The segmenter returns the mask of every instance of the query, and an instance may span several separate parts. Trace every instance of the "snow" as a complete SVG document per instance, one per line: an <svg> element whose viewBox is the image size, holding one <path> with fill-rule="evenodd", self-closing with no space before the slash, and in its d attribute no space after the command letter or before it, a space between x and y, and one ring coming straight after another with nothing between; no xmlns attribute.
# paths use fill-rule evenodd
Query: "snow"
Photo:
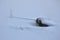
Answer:
<svg viewBox="0 0 60 40"><path fill-rule="evenodd" d="M60 40L60 30L59 32L60 28L60 18L59 20L60 16L60 13L59 15L60 11L60 0L0 0L0 40ZM55 22L55 25L53 26L46 27L42 27L36 26L34 23L36 22L34 20L39 17L50 19L47 21L52 20L50 22L54 24ZM11 15L10 16L11 12L11 9L13 14ZM22 19L24 18L29 18L27 19ZM28 20L30 19L35 19L33 20Z"/></svg>

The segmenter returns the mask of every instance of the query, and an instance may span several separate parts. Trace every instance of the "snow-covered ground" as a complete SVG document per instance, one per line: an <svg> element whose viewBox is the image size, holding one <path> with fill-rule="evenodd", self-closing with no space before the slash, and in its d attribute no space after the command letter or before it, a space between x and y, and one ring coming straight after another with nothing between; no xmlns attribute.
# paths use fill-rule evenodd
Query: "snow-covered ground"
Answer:
<svg viewBox="0 0 60 40"><path fill-rule="evenodd" d="M60 0L0 0L0 40L60 40L60 18L59 20L60 17L60 13L59 15L60 11ZM22 18L36 19L37 17L41 17L49 19L48 21L51 20L55 22L53 23L57 23L53 26L47 27L39 27L33 24L36 22L33 20L24 19ZM12 10L13 16L13 17L17 17L15 18L9 18L11 17L10 14L11 14L10 10Z"/></svg>

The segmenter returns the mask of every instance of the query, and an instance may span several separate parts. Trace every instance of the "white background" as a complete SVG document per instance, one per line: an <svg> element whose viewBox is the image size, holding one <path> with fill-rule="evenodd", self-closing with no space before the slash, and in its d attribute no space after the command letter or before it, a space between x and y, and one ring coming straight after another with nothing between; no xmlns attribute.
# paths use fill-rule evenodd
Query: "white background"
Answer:
<svg viewBox="0 0 60 40"><path fill-rule="evenodd" d="M60 0L0 0L0 40L60 40L60 13L59 15L60 11ZM33 26L31 23L35 22L31 20L26 20L13 18L9 18L10 16L10 9L12 9L13 13L12 11L13 15L13 16L18 17L27 18L34 19L38 17L42 17L49 18L49 19L54 20L55 23L57 23L56 26L46 27L41 28L43 27L41 27ZM20 30L19 27L22 27ZM26 28L27 27L29 28Z"/></svg>

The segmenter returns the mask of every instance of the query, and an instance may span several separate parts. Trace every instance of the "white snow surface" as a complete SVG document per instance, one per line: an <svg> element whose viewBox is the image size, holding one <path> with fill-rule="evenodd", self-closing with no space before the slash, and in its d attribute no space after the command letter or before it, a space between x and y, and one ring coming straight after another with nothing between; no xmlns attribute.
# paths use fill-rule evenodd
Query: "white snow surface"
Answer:
<svg viewBox="0 0 60 40"><path fill-rule="evenodd" d="M60 40L60 0L0 0L0 40ZM40 27L35 25L35 21L34 21L37 17L38 18L39 17L49 19L45 21L50 21L50 20L53 22L48 22L54 24L53 26L45 27ZM33 20L23 19L24 18L35 19ZM11 9L13 14L11 15L9 14L11 14L11 10L10 12ZM12 17L11 18L12 15L14 16ZM14 18L15 17L17 18Z"/></svg>

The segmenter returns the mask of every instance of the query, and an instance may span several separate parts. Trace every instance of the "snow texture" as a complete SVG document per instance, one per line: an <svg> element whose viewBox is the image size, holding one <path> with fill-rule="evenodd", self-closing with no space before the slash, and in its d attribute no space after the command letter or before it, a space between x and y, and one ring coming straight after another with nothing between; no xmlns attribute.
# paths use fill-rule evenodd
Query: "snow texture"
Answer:
<svg viewBox="0 0 60 40"><path fill-rule="evenodd" d="M0 0L0 40L60 40L60 0ZM44 27L37 26L35 23L37 22L35 22L36 18L37 18L40 17L44 23L51 24L54 26Z"/></svg>

